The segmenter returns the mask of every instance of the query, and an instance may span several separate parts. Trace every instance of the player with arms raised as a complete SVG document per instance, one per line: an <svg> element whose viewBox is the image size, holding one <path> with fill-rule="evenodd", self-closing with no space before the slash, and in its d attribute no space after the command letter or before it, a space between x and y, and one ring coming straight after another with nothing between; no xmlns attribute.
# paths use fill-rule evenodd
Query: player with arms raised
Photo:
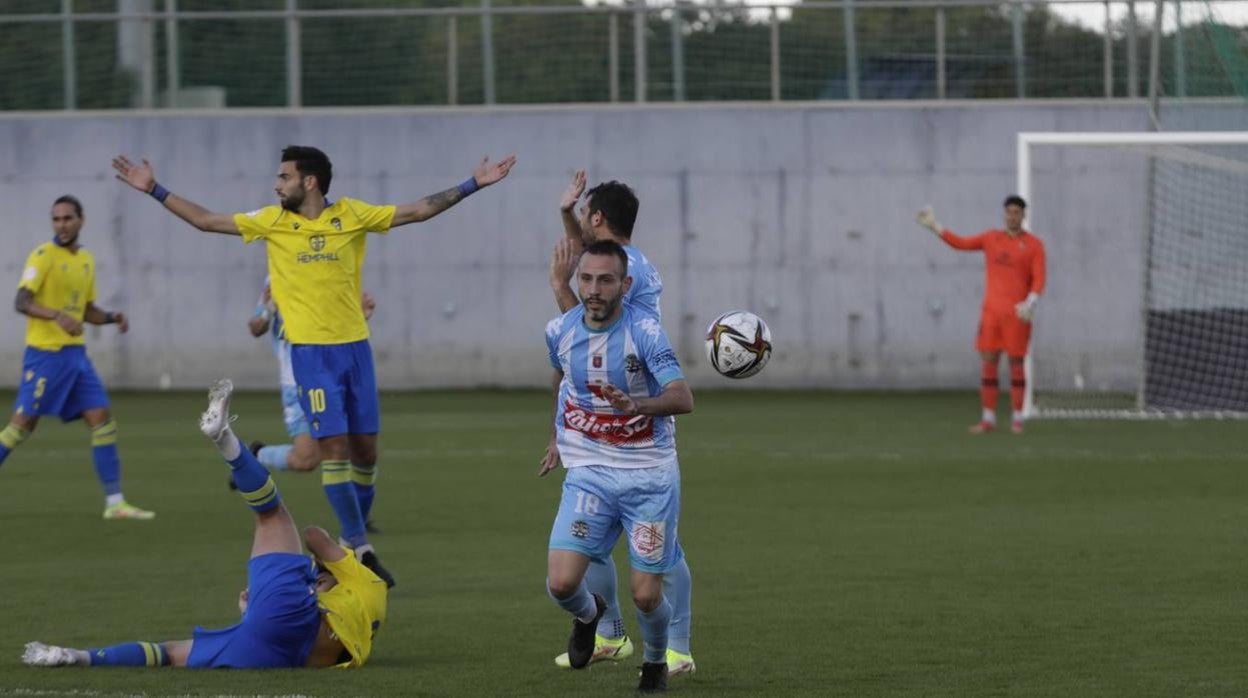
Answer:
<svg viewBox="0 0 1248 698"><path fill-rule="evenodd" d="M663 575L679 561L678 533L680 477L675 445L673 416L693 411L693 397L658 318L622 303L631 283L626 252L614 241L596 241L585 247L577 274L581 304L547 324L546 335L556 397L553 431L538 474L544 475L562 464L567 470L559 510L550 534L547 585L552 600L575 617L567 651L571 668L587 667L594 653L596 630L606 608L605 600L588 589L584 577L590 561L608 557L621 532L628 536L631 568L630 585L645 645L639 691L665 691L668 672L667 649L672 608L663 591Z"/></svg>
<svg viewBox="0 0 1248 698"><path fill-rule="evenodd" d="M120 180L156 199L167 209L201 231L240 235L246 243L262 239L266 242L272 294L283 315L300 402L320 447L322 483L342 528L342 536L362 562L393 586L394 577L382 567L368 539L355 485L374 486L380 425L378 397L367 323L361 308L361 278L368 233L385 233L394 227L430 219L479 189L502 180L514 164L514 156L492 164L486 157L464 183L410 204L380 206L345 197L328 201L333 167L324 152L309 146L289 146L283 150L274 188L280 203L247 213L217 214L158 185L152 167L145 159L139 165L120 155L112 162Z"/></svg>
<svg viewBox="0 0 1248 698"><path fill-rule="evenodd" d="M1004 229L990 229L972 237L961 237L942 227L936 220L933 210L929 206L919 212L917 220L953 248L966 251L982 251L985 258L986 284L976 345L982 360L981 404L982 414L980 421L969 429L975 435L995 430L997 402L999 395L998 366L1002 350L1007 354L1011 381L1012 431L1016 434L1023 434L1023 406L1025 394L1025 361L1032 329L1032 320L1036 305L1045 288L1046 272L1045 249L1040 239L1022 228L1027 203L1018 195L1011 195L1004 202Z"/></svg>

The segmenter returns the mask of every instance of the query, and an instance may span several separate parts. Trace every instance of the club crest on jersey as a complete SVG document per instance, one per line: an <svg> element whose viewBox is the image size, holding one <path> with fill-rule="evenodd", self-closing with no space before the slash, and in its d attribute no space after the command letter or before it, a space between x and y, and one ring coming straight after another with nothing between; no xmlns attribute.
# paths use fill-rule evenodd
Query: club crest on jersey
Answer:
<svg viewBox="0 0 1248 698"><path fill-rule="evenodd" d="M308 263L324 261L339 261L339 255L335 252L322 252L326 246L326 239L324 235L318 234L314 234L308 237L308 243L314 253L309 254L305 252L298 253L297 257L298 263Z"/></svg>
<svg viewBox="0 0 1248 698"><path fill-rule="evenodd" d="M625 368L627 373L636 373L642 370L643 365L640 359L634 354L628 354L625 359Z"/></svg>
<svg viewBox="0 0 1248 698"><path fill-rule="evenodd" d="M592 358L592 364L593 368L598 369L602 368L603 364L603 359L601 355L594 355Z"/></svg>
<svg viewBox="0 0 1248 698"><path fill-rule="evenodd" d="M325 236L317 234L309 237L309 244L314 252L319 252L324 249L326 243ZM299 226L296 223L296 228Z"/></svg>
<svg viewBox="0 0 1248 698"><path fill-rule="evenodd" d="M342 225L340 219L336 217L333 217L330 222L336 231L342 232Z"/></svg>

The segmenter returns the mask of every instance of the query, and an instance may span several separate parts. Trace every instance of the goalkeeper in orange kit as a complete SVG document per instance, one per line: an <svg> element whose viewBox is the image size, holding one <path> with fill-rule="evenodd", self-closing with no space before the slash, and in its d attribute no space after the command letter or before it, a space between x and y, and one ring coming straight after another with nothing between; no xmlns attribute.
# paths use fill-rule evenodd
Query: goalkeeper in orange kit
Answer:
<svg viewBox="0 0 1248 698"><path fill-rule="evenodd" d="M1024 365L1031 334L1033 316L1037 302L1044 290L1046 274L1045 250L1042 241L1022 227L1027 203L1019 196L1011 195L1004 202L1004 229L990 229L971 237L958 236L938 223L930 206L918 213L918 223L932 231L953 248L967 251L982 250L985 257L986 282L976 346L982 360L981 404L982 414L980 421L969 430L979 435L994 430L996 425L996 409L999 393L998 366L1002 350L1007 354L1011 381L1012 429L1015 434L1023 433L1023 405L1026 387Z"/></svg>

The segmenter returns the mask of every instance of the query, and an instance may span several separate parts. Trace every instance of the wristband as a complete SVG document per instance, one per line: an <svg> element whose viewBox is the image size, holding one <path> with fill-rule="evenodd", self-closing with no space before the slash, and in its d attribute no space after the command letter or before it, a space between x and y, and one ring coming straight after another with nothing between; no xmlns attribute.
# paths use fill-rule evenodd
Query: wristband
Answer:
<svg viewBox="0 0 1248 698"><path fill-rule="evenodd" d="M462 198L470 195L479 189L480 187L476 181L475 176L468 178L465 182L458 185L458 190Z"/></svg>
<svg viewBox="0 0 1248 698"><path fill-rule="evenodd" d="M270 320L271 316L270 312L266 306L258 314L257 312L257 317L261 318L266 322Z"/></svg>
<svg viewBox="0 0 1248 698"><path fill-rule="evenodd" d="M111 312L105 312L105 324L116 324L116 317L115 313Z"/></svg>
<svg viewBox="0 0 1248 698"><path fill-rule="evenodd" d="M170 194L171 192L158 183L154 183L153 189L148 194L159 202L163 204Z"/></svg>

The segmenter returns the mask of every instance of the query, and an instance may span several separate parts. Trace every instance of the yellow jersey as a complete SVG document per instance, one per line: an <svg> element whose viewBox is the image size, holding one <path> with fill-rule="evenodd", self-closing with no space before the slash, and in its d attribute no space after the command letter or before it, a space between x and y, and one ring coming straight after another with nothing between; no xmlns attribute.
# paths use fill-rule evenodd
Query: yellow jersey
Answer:
<svg viewBox="0 0 1248 698"><path fill-rule="evenodd" d="M334 666L337 668L363 667L371 653L373 640L377 631L386 620L388 588L383 580L357 560L352 550L344 548L346 556L337 562L320 561L322 565L334 576L338 583L328 591L318 594L318 606L323 612L330 629L351 655L351 660Z"/></svg>
<svg viewBox="0 0 1248 698"><path fill-rule="evenodd" d="M275 204L249 213L234 214L234 220L246 244L262 238L266 242L272 295L283 316L286 339L295 344L343 344L368 338L369 330L361 308L361 274L365 259L367 232L388 233L395 211L395 206L378 206L344 197L326 207L318 218L311 220Z"/></svg>
<svg viewBox="0 0 1248 698"><path fill-rule="evenodd" d="M34 302L82 321L87 304L95 300L95 263L92 253L81 247L75 252L50 241L37 246L28 257L19 284L19 289L27 289L34 293ZM55 351L65 346L85 345L85 336L71 336L54 321L27 316L26 344L37 349Z"/></svg>

